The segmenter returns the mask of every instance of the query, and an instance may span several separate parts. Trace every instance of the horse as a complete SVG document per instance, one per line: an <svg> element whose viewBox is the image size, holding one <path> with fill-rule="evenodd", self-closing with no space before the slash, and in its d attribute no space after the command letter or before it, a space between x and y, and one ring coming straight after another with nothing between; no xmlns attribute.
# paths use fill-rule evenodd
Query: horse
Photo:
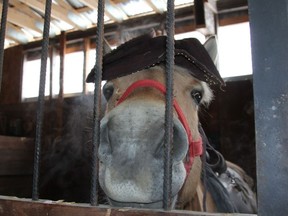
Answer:
<svg viewBox="0 0 288 216"><path fill-rule="evenodd" d="M98 152L99 163L99 183L108 200L110 205L118 207L130 207L160 209L163 205L164 128L165 98L166 91L165 82L165 70L166 36L153 37L149 35L144 35L128 41L104 56L102 78L107 81L103 88L103 94L107 101L105 113L100 125L100 144ZM196 39L192 38L175 41L175 64L173 74L173 125L171 205L172 208L198 211L255 213L257 209L256 204L256 196L252 189L251 178L238 166L225 160L222 155L211 146L199 122L198 113L202 106L208 106L213 98L212 85L225 86L215 64L217 57L217 45L215 37L210 37L203 45ZM94 73L92 70L85 81L94 82Z"/></svg>

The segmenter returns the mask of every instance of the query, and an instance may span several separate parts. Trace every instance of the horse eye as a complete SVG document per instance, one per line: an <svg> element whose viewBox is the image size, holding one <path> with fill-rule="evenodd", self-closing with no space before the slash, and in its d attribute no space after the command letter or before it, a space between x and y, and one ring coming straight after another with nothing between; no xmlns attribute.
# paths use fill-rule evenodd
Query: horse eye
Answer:
<svg viewBox="0 0 288 216"><path fill-rule="evenodd" d="M192 90L191 95L191 96L197 105L199 105L202 99L202 92L198 90Z"/></svg>
<svg viewBox="0 0 288 216"><path fill-rule="evenodd" d="M114 90L114 86L113 83L109 82L107 82L103 87L103 94L107 101L110 99L113 94Z"/></svg>

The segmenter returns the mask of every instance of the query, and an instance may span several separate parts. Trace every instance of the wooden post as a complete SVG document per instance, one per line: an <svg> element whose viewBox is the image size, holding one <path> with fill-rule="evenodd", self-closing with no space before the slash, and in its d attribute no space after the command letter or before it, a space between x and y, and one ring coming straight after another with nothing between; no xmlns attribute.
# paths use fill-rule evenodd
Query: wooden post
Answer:
<svg viewBox="0 0 288 216"><path fill-rule="evenodd" d="M90 43L90 38L86 37L83 42L84 44L84 55L83 72L83 93L86 94L88 90L87 91L86 85L86 81L85 81L87 76L91 69L91 67L89 71L88 64L89 66L89 59Z"/></svg>
<svg viewBox="0 0 288 216"><path fill-rule="evenodd" d="M59 82L59 91L57 109L57 116L58 122L57 126L59 130L58 131L58 135L61 135L61 130L63 126L63 109L64 91L64 67L65 63L66 45L66 33L62 31L60 37L60 72L59 77L60 75Z"/></svg>

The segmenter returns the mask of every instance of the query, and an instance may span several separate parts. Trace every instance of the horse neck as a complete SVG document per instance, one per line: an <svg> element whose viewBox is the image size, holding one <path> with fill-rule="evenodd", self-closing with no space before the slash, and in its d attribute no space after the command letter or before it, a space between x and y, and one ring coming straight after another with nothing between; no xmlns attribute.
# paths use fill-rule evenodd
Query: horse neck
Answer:
<svg viewBox="0 0 288 216"><path fill-rule="evenodd" d="M178 195L177 208L180 209L198 211L204 211L203 206L204 187L200 179L201 177L202 167L202 163L200 157L195 157L194 162L189 175L186 180L181 190ZM206 195L206 211L211 212L216 212L216 206L215 206L212 198L209 192L207 192Z"/></svg>

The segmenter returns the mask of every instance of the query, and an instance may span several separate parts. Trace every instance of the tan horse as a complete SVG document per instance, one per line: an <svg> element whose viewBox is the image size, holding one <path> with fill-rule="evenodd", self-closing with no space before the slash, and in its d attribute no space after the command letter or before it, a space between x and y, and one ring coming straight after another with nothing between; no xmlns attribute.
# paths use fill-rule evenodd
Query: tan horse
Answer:
<svg viewBox="0 0 288 216"><path fill-rule="evenodd" d="M162 208L163 186L163 154L165 99L165 70L163 65L165 54L165 37L152 38L147 35L128 42L104 57L103 78L109 80L102 89L107 101L107 107L105 115L101 122L101 141L99 149L100 170L99 174L100 184L111 205L125 207ZM209 84L224 84L206 49L215 54L215 37L205 44L206 50L195 38L182 41L176 41L174 81L173 153L172 158L172 192L173 208L203 211L203 200L206 201L206 210L210 212L225 211L234 211L255 212L255 196L244 179L246 175L241 169L229 163L227 168L222 173L210 172L206 173L207 180L201 182L201 175L203 167L201 158L203 154L202 139L199 130L198 111L202 105L208 105L213 96ZM241 199L248 200L247 206L237 203ZM94 74L91 73L86 80L92 82ZM222 205L216 204L223 201L228 203ZM235 191L240 184L243 189ZM208 188L207 197L204 191ZM210 184L213 180L217 184ZM213 189L213 185L219 188ZM226 204L230 207L225 208Z"/></svg>

